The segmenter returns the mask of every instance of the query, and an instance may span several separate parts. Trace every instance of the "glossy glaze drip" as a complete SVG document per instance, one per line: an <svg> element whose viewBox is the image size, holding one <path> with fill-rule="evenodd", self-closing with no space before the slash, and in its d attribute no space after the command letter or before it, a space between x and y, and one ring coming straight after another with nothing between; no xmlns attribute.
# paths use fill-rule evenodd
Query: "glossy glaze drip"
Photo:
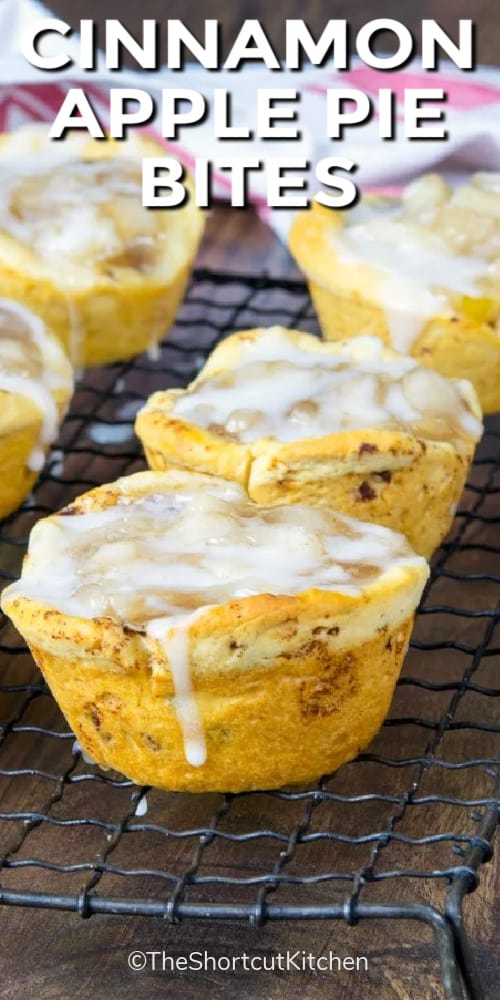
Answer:
<svg viewBox="0 0 500 1000"><path fill-rule="evenodd" d="M193 692L189 663L189 631L197 614L193 612L188 615L156 619L146 624L147 635L159 642L165 655L171 670L175 693L174 705L183 736L185 759L193 766L202 766L206 760L206 744L203 726Z"/></svg>

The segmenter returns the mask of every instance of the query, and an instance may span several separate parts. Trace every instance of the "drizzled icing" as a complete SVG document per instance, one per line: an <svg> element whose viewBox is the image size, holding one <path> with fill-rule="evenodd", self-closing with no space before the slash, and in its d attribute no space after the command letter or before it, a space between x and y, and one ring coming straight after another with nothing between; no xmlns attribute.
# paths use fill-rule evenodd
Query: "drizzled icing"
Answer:
<svg viewBox="0 0 500 1000"><path fill-rule="evenodd" d="M193 766L200 766L206 761L206 746L204 732L193 691L189 666L189 630L196 616L195 611L188 614L151 620L147 626L147 634L160 642L170 665L175 693L175 706L178 719L182 730L186 760ZM202 612L206 609L202 608L198 613Z"/></svg>
<svg viewBox="0 0 500 1000"><path fill-rule="evenodd" d="M471 411L468 384L452 382L436 372L422 367L413 359L388 352L377 337L361 337L343 343L323 345L311 336L293 337L280 328L272 328L239 343L229 368L222 370L212 363L187 390L174 396L172 413L195 424L238 441L249 443L260 438L273 438L283 441L316 438L340 431L384 427L419 433L426 438L447 439L464 433L479 438L481 431L480 421ZM145 408L155 409L160 403L154 395Z"/></svg>
<svg viewBox="0 0 500 1000"><path fill-rule="evenodd" d="M418 219L407 217L400 202L395 210L394 201L381 199L372 206L364 205L362 213L355 210L348 216L346 227L331 230L330 237L336 254L343 264L368 265L375 280L376 294L384 310L393 346L399 351L408 352L430 318L437 315L448 317L454 315L450 295L478 297L487 294L480 286L487 273L487 262L479 253L457 252L447 241L439 229L429 227L434 217L432 210Z"/></svg>
<svg viewBox="0 0 500 1000"><path fill-rule="evenodd" d="M56 515L36 524L30 537L29 554L20 580L3 591L4 608L15 598L24 597L55 608L66 614L89 619L105 616L143 632L149 645L153 670L168 662L174 686L174 706L183 733L186 758L195 767L206 761L204 733L190 671L190 628L208 607L261 594L294 595L314 587L356 596L383 575L397 575L409 566L425 566L424 560L414 555L403 537L383 527L359 522L347 516L301 506L261 508L250 502L242 489L214 478L175 473L173 492L158 492L158 478L146 473L140 478L156 492L119 494L116 505L72 516ZM163 478L167 490L168 472Z"/></svg>
<svg viewBox="0 0 500 1000"><path fill-rule="evenodd" d="M410 229L397 220L374 221L349 227L336 240L336 246L343 261L368 264L380 272L378 289L394 347L402 352L409 351L428 319L435 315L452 316L453 310L446 289L461 295L479 295L477 282L484 271L484 262L476 258L453 254L442 247L431 248Z"/></svg>
<svg viewBox="0 0 500 1000"><path fill-rule="evenodd" d="M28 459L28 467L33 471L40 472L48 444L57 437L58 421L58 411L54 393L60 388L69 393L72 387L72 380L69 368L60 348L46 332L43 322L25 307L11 300L0 299L0 391L23 396L36 406L41 416L41 426L38 440Z"/></svg>
<svg viewBox="0 0 500 1000"><path fill-rule="evenodd" d="M117 267L129 267L141 272L153 271L157 262L157 248L164 226L160 213L151 212L142 206L141 148L132 140L117 147L117 153L110 158L91 159L92 143L82 141L82 137L71 137L63 143L51 143L46 135L30 127L14 133L3 148L0 160L0 229L15 237L37 258L38 262L56 270L60 282L71 285L76 280L84 284L92 281L96 272L106 274Z"/></svg>
<svg viewBox="0 0 500 1000"><path fill-rule="evenodd" d="M433 316L452 316L453 311L447 290L463 295L479 295L477 281L484 272L484 262L475 257L459 256L448 251L442 246L428 247L419 236L403 223L396 220L380 220L376 218L358 225L349 226L335 237L335 248L343 262L351 264L368 264L379 273L377 289L386 317L393 345L399 351L409 351L428 320Z"/></svg>
<svg viewBox="0 0 500 1000"><path fill-rule="evenodd" d="M137 802L137 805L134 814L137 817L142 817L146 815L148 811L148 802L146 794L142 794Z"/></svg>

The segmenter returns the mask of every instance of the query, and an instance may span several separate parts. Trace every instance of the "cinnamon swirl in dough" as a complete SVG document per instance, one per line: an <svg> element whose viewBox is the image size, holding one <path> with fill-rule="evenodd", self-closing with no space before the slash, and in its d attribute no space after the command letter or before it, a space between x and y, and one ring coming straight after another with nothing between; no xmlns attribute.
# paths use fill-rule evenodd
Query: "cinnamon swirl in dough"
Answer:
<svg viewBox="0 0 500 1000"><path fill-rule="evenodd" d="M271 787L315 778L354 757L373 737L386 715L407 646L413 618L428 572L424 559L413 554L402 535L331 512L302 506L260 507L250 501L240 486L212 477L171 470L166 473L140 473L92 491L34 527L21 579L3 592L2 606L25 638L82 747L101 765L118 769L134 781L174 790L239 790Z"/></svg>
<svg viewBox="0 0 500 1000"><path fill-rule="evenodd" d="M5 517L16 509L30 491L44 463L46 453L50 445L57 438L59 424L69 404L73 383L71 367L60 344L47 330L42 320L20 304L6 299L0 299L0 518Z"/></svg>
<svg viewBox="0 0 500 1000"><path fill-rule="evenodd" d="M373 333L400 352L413 354L421 363L454 378L469 378L474 385L485 413L500 410L500 174L482 173L472 176L468 184L452 189L437 175L427 175L408 185L400 199L365 196L359 206L349 211L332 211L315 204L311 210L297 215L290 233L290 250L305 273L325 338L336 339Z"/></svg>
<svg viewBox="0 0 500 1000"><path fill-rule="evenodd" d="M18 299L42 317L60 339L76 366L95 365L130 357L156 345L172 323L181 300L203 228L203 216L191 198L179 209L151 210L142 207L142 156L158 156L164 151L149 139L135 137L123 142L89 140L72 134L62 142L49 141L45 126L28 126L0 138L0 294Z"/></svg>
<svg viewBox="0 0 500 1000"><path fill-rule="evenodd" d="M181 467L225 477L244 485L253 501L266 504L305 503L328 507L371 522L381 523L405 534L415 550L429 557L448 532L481 429L481 412L471 383L450 380L389 349L378 338L364 337L342 342L323 343L311 335L278 328L237 333L219 344L194 382L186 389L154 393L137 416L136 430L144 446L151 469Z"/></svg>

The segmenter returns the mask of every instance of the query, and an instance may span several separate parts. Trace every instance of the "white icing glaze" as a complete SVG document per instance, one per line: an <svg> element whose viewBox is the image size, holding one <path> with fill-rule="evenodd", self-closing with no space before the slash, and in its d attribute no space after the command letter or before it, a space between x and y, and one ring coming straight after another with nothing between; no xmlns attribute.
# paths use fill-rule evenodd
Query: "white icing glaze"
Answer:
<svg viewBox="0 0 500 1000"><path fill-rule="evenodd" d="M430 318L437 315L447 317L454 315L449 295L480 297L486 294L484 282L495 278L500 248L498 186L488 186L485 174L472 177L471 184L453 190L435 175L424 176L405 189L402 202L380 199L348 214L346 226L331 231L330 237L336 253L343 263L368 266L376 279L376 293L385 313L393 345L399 350L408 352Z"/></svg>
<svg viewBox="0 0 500 1000"><path fill-rule="evenodd" d="M26 128L10 136L0 158L0 228L20 241L42 262L57 270L58 279L65 284L92 282L96 269L117 266L128 266L149 269L153 264L155 246L161 235L157 214L142 207L142 182L141 159L145 153L133 138L118 146L116 156L92 161L88 156L89 143L74 135L60 143L51 142L40 130L33 149L33 128ZM72 316L78 340L79 316Z"/></svg>
<svg viewBox="0 0 500 1000"><path fill-rule="evenodd" d="M334 352L311 337L296 342L280 328L270 328L253 339L241 342L239 355L228 370L203 374L184 392L174 399L172 413L202 427L227 434L244 443L269 437L284 441L315 438L346 430L365 430L378 427L408 430L441 439L465 432L478 439L482 430L480 422L471 411L466 383L454 383L439 374L420 366L414 359L388 353L379 338L361 337L337 345ZM145 407L155 409L157 403L154 397Z"/></svg>
<svg viewBox="0 0 500 1000"><path fill-rule="evenodd" d="M357 596L380 576L398 574L409 565L426 565L424 560L414 555L403 537L378 525L362 523L348 517L302 506L260 508L250 502L241 488L210 477L195 477L176 472L177 492L120 497L115 506L74 516L56 515L35 525L21 579L4 591L3 600L22 596L56 608L66 614L89 619L106 616L145 632L154 671L168 662L174 685L174 706L183 733L186 757L192 766L201 766L206 758L204 735L190 673L189 633L196 619L202 618L208 607L259 594L295 595L312 587Z"/></svg>
<svg viewBox="0 0 500 1000"><path fill-rule="evenodd" d="M453 254L437 241L434 247L417 232L398 220L374 218L366 222L347 227L335 234L334 241L336 250L343 262L368 265L380 273L378 291L387 319L393 345L399 351L408 352L428 319L434 315L450 316L453 312L446 290L476 297L479 293L477 283L484 273L484 260L470 256Z"/></svg>
<svg viewBox="0 0 500 1000"><path fill-rule="evenodd" d="M206 746L204 732L193 691L189 666L189 630L197 613L192 613L185 615L155 619L147 623L146 630L148 635L160 642L171 669L175 693L174 703L177 716L183 733L184 749L186 760L193 766L202 766L206 760ZM198 614L206 609L198 609Z"/></svg>
<svg viewBox="0 0 500 1000"><path fill-rule="evenodd" d="M58 424L58 411L53 391L60 389L70 392L72 387L71 378L68 371L62 369L60 349L51 337L47 336L43 322L26 308L18 303L7 299L0 299L0 390L7 393L18 394L30 400L38 408L42 419L39 439L28 459L29 469L38 472L43 467L47 445L57 436Z"/></svg>
<svg viewBox="0 0 500 1000"><path fill-rule="evenodd" d="M27 464L30 471L37 473L41 472L45 462L45 453L42 447L35 446L28 457Z"/></svg>
<svg viewBox="0 0 500 1000"><path fill-rule="evenodd" d="M161 347L157 342L150 344L147 350L147 356L149 361L155 362L159 361L161 356Z"/></svg>
<svg viewBox="0 0 500 1000"><path fill-rule="evenodd" d="M143 794L138 800L134 815L137 817L142 817L146 815L148 811L148 803L146 794Z"/></svg>

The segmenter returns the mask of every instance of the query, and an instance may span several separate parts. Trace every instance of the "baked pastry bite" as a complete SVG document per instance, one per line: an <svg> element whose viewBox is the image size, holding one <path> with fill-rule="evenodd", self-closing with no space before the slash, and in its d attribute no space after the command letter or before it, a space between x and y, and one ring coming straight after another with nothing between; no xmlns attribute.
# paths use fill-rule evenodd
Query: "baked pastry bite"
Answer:
<svg viewBox="0 0 500 1000"><path fill-rule="evenodd" d="M45 126L27 126L0 138L0 293L23 302L43 318L59 338L77 366L95 365L128 358L155 346L171 325L183 296L189 273L203 231L203 216L191 197L180 209L148 210L142 206L142 157L159 155L163 150L150 139L135 136L124 142L89 139L71 134L62 142L49 141Z"/></svg>
<svg viewBox="0 0 500 1000"><path fill-rule="evenodd" d="M27 641L55 697L85 751L99 764L117 769L136 782L173 790L243 790L311 780L354 757L372 738L385 718L406 650L415 610L428 574L426 561L412 552L404 538L380 526L365 524L332 512L299 506L260 508L237 485L212 477L173 471L165 473L140 473L89 492L58 513L35 524L21 579L3 592L2 607Z"/></svg>
<svg viewBox="0 0 500 1000"><path fill-rule="evenodd" d="M48 448L57 437L59 425L69 404L73 387L72 369L59 342L47 329L42 320L19 303L0 298L0 518L7 516L17 508L30 491L43 465Z"/></svg>
<svg viewBox="0 0 500 1000"><path fill-rule="evenodd" d="M472 380L485 413L500 411L500 174L478 172L465 185L452 189L438 175L426 175L406 186L401 199L366 195L355 209L335 212L315 204L311 210L297 215L290 232L290 250L307 277L324 336L333 340L365 333L376 334L401 352L413 354L421 363L452 377Z"/></svg>
<svg viewBox="0 0 500 1000"><path fill-rule="evenodd" d="M154 393L136 418L136 431L143 444L151 469L182 467L231 479L244 486L253 500L263 504L304 503L324 506L401 531L416 551L429 558L449 530L482 426L479 404L471 384L465 381L452 381L385 347L379 338L369 337L325 343L311 335L277 327L240 332L219 343L195 381L186 389Z"/></svg>

